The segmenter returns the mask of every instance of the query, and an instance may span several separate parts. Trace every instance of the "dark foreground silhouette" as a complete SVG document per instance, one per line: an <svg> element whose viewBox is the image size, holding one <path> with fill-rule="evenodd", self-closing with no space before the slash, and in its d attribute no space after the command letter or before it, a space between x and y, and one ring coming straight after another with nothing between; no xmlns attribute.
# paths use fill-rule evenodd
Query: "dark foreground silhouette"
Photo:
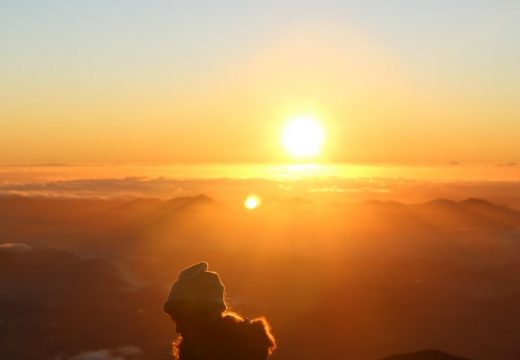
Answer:
<svg viewBox="0 0 520 360"><path fill-rule="evenodd" d="M96 199L0 199L0 358L22 360L92 357L101 352L119 356L122 348L141 353L140 360L171 360L171 339L175 337L175 326L161 308L179 270L203 257L218 270L237 309L248 315L267 315L280 346L272 356L273 360L310 360L377 359L423 349L438 349L468 359L509 360L520 359L520 321L520 211L489 202L472 200L459 201L437 200L426 203L371 202L321 205L298 202L291 199L274 204L266 202L255 212L247 212L241 207L234 210L223 202L199 196L166 200L141 199L137 201Z"/></svg>
<svg viewBox="0 0 520 360"><path fill-rule="evenodd" d="M180 335L179 339L174 343L173 354L176 359L181 360L263 360L268 358L276 346L274 338L271 333L270 328L266 320L262 318L251 320L246 319L235 313L227 311L227 306L224 300L224 287L217 273L207 271L208 263L202 262L183 270L173 285L163 308L176 323L177 331Z"/></svg>
<svg viewBox="0 0 520 360"><path fill-rule="evenodd" d="M427 350L423 351L406 354L396 355L384 358L380 360L471 360L469 359L460 357L448 354L440 351L434 350Z"/></svg>

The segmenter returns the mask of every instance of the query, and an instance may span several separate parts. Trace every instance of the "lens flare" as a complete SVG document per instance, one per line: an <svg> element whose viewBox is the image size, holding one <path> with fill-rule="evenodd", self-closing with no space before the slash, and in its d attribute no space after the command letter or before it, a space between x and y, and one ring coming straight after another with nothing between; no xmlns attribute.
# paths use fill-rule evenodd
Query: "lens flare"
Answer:
<svg viewBox="0 0 520 360"><path fill-rule="evenodd" d="M245 208L249 210L253 210L259 207L261 203L261 198L258 196L254 194L249 194L251 195L248 195L244 202L244 204Z"/></svg>

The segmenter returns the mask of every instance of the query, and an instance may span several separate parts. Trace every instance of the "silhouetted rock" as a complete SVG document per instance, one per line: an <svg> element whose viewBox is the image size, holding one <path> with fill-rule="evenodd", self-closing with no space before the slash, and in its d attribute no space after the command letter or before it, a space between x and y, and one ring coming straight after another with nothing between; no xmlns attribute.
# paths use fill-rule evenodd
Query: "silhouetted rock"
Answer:
<svg viewBox="0 0 520 360"><path fill-rule="evenodd" d="M460 357L449 354L441 351L435 350L426 350L412 353L396 355L387 357L380 360L471 360L469 359Z"/></svg>

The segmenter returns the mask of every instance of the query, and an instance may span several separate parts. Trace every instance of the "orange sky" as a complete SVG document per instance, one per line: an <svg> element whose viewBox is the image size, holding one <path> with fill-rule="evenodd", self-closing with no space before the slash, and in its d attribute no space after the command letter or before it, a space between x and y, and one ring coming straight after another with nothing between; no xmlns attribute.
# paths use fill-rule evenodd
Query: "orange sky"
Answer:
<svg viewBox="0 0 520 360"><path fill-rule="evenodd" d="M152 1L150 6L132 4L123 11L95 1L81 9L64 5L60 9L9 6L2 21L7 39L0 84L0 163L131 163L154 164L191 163L265 163L293 161L280 145L280 132L286 119L299 114L313 114L326 129L327 139L319 162L393 163L506 162L520 161L520 126L518 48L518 8L505 1L493 3L473 2L472 14L458 14L458 6L441 1L434 10L402 1L396 7L327 2L332 8L304 6L296 9L266 3L267 10L254 17L234 20L235 11L261 11L231 2L237 8L231 12L218 8L215 14L200 15L200 10L189 6L173 9ZM90 16L99 17L96 29L88 28ZM380 22L379 11L389 15ZM45 13L35 23L39 10Z"/></svg>

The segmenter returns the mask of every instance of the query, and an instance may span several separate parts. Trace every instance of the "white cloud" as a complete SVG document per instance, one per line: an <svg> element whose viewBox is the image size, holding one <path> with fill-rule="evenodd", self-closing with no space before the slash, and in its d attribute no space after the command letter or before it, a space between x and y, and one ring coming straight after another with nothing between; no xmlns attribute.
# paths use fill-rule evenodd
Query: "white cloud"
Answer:
<svg viewBox="0 0 520 360"><path fill-rule="evenodd" d="M143 353L139 347L133 346L126 346L110 349L91 350L82 352L69 358L69 360L136 360L140 359ZM55 359L61 359L59 356Z"/></svg>
<svg viewBox="0 0 520 360"><path fill-rule="evenodd" d="M32 248L28 245L23 243L0 243L0 251L12 252L21 253L25 252L31 249Z"/></svg>
<svg viewBox="0 0 520 360"><path fill-rule="evenodd" d="M27 197L50 198L112 198L116 197L123 198L154 197L169 197L185 195L185 191L182 187L183 183L174 179L158 178L153 179L138 177L129 177L118 179L85 179L67 180L57 181L20 183L0 183L0 197Z"/></svg>

